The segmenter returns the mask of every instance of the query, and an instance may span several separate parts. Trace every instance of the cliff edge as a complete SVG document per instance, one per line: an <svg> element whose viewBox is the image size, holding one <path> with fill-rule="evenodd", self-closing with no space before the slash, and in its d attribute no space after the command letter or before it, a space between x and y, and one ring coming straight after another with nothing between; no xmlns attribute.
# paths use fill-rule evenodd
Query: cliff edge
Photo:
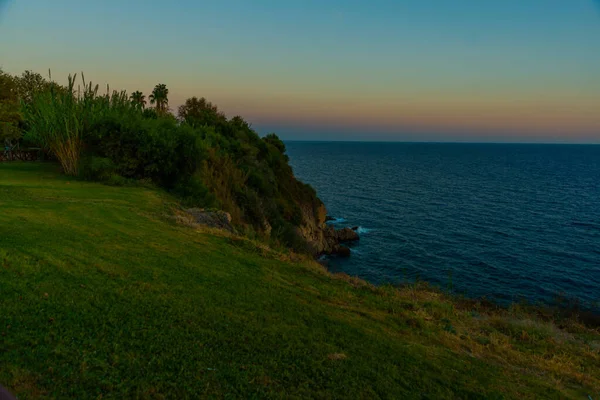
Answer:
<svg viewBox="0 0 600 400"><path fill-rule="evenodd" d="M334 254L346 257L350 255L350 249L343 244L353 242L360 240L357 232L350 228L345 228L337 230L332 226L327 224L327 210L323 203L317 198L318 204L316 207L304 204L300 206L302 213L302 222L298 228L298 234L307 242L308 248L310 253L316 256L327 254Z"/></svg>

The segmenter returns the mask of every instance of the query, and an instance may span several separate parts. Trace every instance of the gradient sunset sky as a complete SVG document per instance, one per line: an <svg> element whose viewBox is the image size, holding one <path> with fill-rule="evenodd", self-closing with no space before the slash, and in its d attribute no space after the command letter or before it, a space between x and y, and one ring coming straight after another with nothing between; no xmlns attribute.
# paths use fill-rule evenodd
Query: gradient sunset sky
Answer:
<svg viewBox="0 0 600 400"><path fill-rule="evenodd" d="M0 0L0 66L9 73L20 73L27 68L46 75L49 67L56 81L66 81L67 74L84 71L86 78L102 85L110 83L111 89L141 90L148 94L156 82L168 85L172 110L190 96L205 97L217 104L228 116L243 115L260 133L277 132L283 139L436 141L553 142L600 143L600 7L597 0L435 0L357 1L353 0L219 1L175 0L168 1Z"/></svg>

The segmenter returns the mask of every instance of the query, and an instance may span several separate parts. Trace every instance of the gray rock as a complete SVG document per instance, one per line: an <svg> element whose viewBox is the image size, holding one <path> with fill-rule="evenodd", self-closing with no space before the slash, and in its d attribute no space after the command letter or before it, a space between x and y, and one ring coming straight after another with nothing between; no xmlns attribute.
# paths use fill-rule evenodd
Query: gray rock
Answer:
<svg viewBox="0 0 600 400"><path fill-rule="evenodd" d="M234 232L234 228L231 224L231 215L226 212L218 210L219 211L208 211L203 209L195 208L185 210L189 215L193 217L195 223L215 228L226 230L230 232Z"/></svg>

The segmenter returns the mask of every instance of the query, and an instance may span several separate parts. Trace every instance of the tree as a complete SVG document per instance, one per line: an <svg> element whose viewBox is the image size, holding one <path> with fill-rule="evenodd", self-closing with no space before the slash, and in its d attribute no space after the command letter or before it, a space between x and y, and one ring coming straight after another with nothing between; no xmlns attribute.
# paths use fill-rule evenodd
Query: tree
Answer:
<svg viewBox="0 0 600 400"><path fill-rule="evenodd" d="M33 97L37 94L49 89L50 83L43 78L41 74L37 73L27 70L21 76L16 78L17 90L19 98L25 103L29 104L33 101Z"/></svg>
<svg viewBox="0 0 600 400"><path fill-rule="evenodd" d="M19 128L22 118L20 111L18 89L17 80L12 76L0 70L0 149L5 145L12 145L21 137L21 131Z"/></svg>
<svg viewBox="0 0 600 400"><path fill-rule="evenodd" d="M136 108L141 110L145 109L146 101L145 96L142 92L138 91L136 91L131 94L130 98L132 105Z"/></svg>
<svg viewBox="0 0 600 400"><path fill-rule="evenodd" d="M156 109L158 114L163 114L167 112L168 108L168 95L169 91L165 84L157 84L149 97L151 104L156 105Z"/></svg>
<svg viewBox="0 0 600 400"><path fill-rule="evenodd" d="M217 106L203 98L192 97L187 99L185 103L178 108L178 117L191 126L196 127L206 125L211 126L215 126L220 122L225 122L226 120L225 116L218 110Z"/></svg>
<svg viewBox="0 0 600 400"><path fill-rule="evenodd" d="M247 131L252 129L250 124L246 121L240 116L235 116L230 120L230 124L237 129Z"/></svg>
<svg viewBox="0 0 600 400"><path fill-rule="evenodd" d="M48 81L39 73L27 70L20 75L13 78L16 85L16 90L19 100L26 104L31 104L35 96L46 91L54 91L57 93L66 93L68 88L60 85L53 81Z"/></svg>
<svg viewBox="0 0 600 400"><path fill-rule="evenodd" d="M267 143L268 143L272 145L279 150L280 153L285 154L286 150L285 144L281 140L275 133L271 133L266 136L262 139Z"/></svg>

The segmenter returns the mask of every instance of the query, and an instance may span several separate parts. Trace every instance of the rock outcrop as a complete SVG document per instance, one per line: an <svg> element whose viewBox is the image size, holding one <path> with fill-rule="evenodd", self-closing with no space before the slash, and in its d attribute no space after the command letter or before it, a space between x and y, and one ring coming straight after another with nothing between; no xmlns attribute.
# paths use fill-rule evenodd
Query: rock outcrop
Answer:
<svg viewBox="0 0 600 400"><path fill-rule="evenodd" d="M301 205L303 219L301 224L297 229L300 236L304 238L308 246L308 250L315 256L324 255L330 255L334 254L340 257L349 257L351 253L350 249L343 244L359 240L359 236L356 230L348 227L337 230L332 226L327 223L327 212L320 200L316 208L311 205ZM209 210L198 208L190 208L188 209L181 209L181 212L174 216L178 223L182 223L192 226L196 226L201 225L224 230L229 232L236 233L232 223L232 218L230 214L226 212L218 210ZM263 227L267 234L271 232L271 227L266 220Z"/></svg>
<svg viewBox="0 0 600 400"><path fill-rule="evenodd" d="M350 242L359 240L359 236L355 229L348 228L347 227L340 230L336 231L336 235L337 237L339 242Z"/></svg>
<svg viewBox="0 0 600 400"><path fill-rule="evenodd" d="M305 239L308 244L310 252L316 256L326 254L336 254L343 257L350 257L350 249L340 244L359 240L358 233L350 228L345 228L338 230L325 223L332 219L327 216L327 211L324 205L319 202L318 206L314 207L309 204L301 206L303 218L302 223L298 228L298 233Z"/></svg>
<svg viewBox="0 0 600 400"><path fill-rule="evenodd" d="M231 216L229 213L222 211L209 211L202 209L196 208L186 209L186 213L190 215L193 219L195 224L203 225L211 227L225 230L231 232L235 232L231 223Z"/></svg>
<svg viewBox="0 0 600 400"><path fill-rule="evenodd" d="M345 258L350 257L351 253L350 249L348 247L344 246L339 246L336 248L336 252L334 254L338 255L339 257L343 257Z"/></svg>

